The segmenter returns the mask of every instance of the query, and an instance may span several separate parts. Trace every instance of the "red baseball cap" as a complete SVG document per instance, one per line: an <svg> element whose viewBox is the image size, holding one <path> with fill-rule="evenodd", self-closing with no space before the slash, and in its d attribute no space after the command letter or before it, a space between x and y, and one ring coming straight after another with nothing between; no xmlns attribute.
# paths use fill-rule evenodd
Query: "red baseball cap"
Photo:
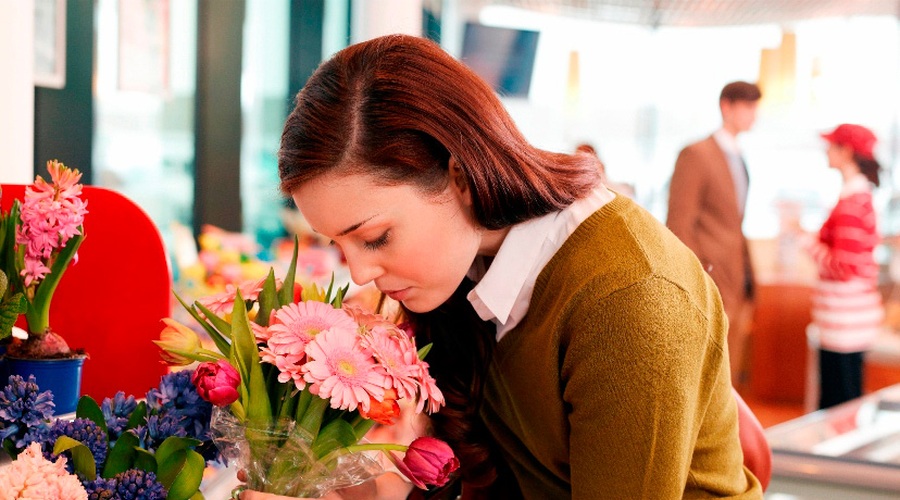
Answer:
<svg viewBox="0 0 900 500"><path fill-rule="evenodd" d="M821 136L831 143L849 147L856 153L861 156L868 159L874 159L873 152L874 146L877 140L873 132L867 128L860 125L852 124L841 124L832 131L828 133L822 133Z"/></svg>

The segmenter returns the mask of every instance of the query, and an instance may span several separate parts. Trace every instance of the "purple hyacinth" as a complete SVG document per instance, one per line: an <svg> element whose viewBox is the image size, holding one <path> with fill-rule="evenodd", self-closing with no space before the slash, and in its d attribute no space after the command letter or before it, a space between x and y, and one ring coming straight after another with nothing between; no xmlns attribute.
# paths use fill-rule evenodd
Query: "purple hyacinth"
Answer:
<svg viewBox="0 0 900 500"><path fill-rule="evenodd" d="M116 499L127 500L163 500L167 497L167 492L163 485L158 482L154 473L136 469L130 469L114 476Z"/></svg>
<svg viewBox="0 0 900 500"><path fill-rule="evenodd" d="M209 422L211 417L212 405L200 397L191 380L193 370L184 370L163 375L158 388L151 389L146 396L149 411L154 414L173 413L182 418L181 423L185 430L187 436L202 440L209 440Z"/></svg>
<svg viewBox="0 0 900 500"><path fill-rule="evenodd" d="M186 432L181 423L182 417L174 413L165 413L158 415L153 415L146 417L145 424L136 427L132 430L139 437L139 446L153 453L165 439L171 436L184 437L188 437Z"/></svg>
<svg viewBox="0 0 900 500"><path fill-rule="evenodd" d="M61 436L67 436L82 443L91 451L96 464L97 470L101 470L105 462L108 449L108 440L106 432L91 420L83 418L77 418L71 421L65 420L58 420L52 424L41 443L45 458L49 460L55 460L52 451L56 441ZM69 452L64 452L68 459L66 465L70 473L74 470Z"/></svg>
<svg viewBox="0 0 900 500"><path fill-rule="evenodd" d="M110 479L98 478L92 481L83 481L82 484L88 495L88 500L114 500L116 497L116 479Z"/></svg>
<svg viewBox="0 0 900 500"><path fill-rule="evenodd" d="M10 439L16 452L23 450L29 442L25 437L40 431L52 417L54 413L53 394L49 391L40 391L33 375L29 375L27 381L18 375L11 375L8 383L0 392L0 442Z"/></svg>
<svg viewBox="0 0 900 500"><path fill-rule="evenodd" d="M124 391L120 391L112 398L105 398L101 404L101 408L108 431L111 445L120 437L126 426L130 416L137 406L137 403L134 397L130 395L126 397Z"/></svg>

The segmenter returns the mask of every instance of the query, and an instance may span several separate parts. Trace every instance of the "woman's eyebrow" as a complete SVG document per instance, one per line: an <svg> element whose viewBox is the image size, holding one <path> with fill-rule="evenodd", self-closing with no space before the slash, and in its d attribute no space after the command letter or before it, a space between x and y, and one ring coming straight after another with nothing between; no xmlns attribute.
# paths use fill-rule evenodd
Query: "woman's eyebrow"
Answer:
<svg viewBox="0 0 900 500"><path fill-rule="evenodd" d="M350 226L337 234L337 236L343 236L357 229L370 220L376 216L374 215L364 220Z"/></svg>

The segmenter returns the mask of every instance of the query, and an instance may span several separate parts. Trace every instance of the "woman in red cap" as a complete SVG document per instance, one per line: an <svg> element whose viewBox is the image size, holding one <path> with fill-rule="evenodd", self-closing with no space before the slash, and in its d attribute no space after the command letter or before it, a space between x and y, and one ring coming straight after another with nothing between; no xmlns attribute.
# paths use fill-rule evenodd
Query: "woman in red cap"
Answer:
<svg viewBox="0 0 900 500"><path fill-rule="evenodd" d="M810 239L806 247L818 266L819 280L812 302L812 323L807 331L811 339L818 339L819 349L820 408L830 407L858 397L862 394L863 353L871 347L882 328L884 313L881 295L877 287L878 267L872 253L880 240L876 226L876 216L872 200L872 188L878 186L880 166L872 153L877 138L868 128L853 124L842 124L830 132L821 135L828 143L827 155L830 167L839 171L842 177L842 186L839 199L816 237Z"/></svg>

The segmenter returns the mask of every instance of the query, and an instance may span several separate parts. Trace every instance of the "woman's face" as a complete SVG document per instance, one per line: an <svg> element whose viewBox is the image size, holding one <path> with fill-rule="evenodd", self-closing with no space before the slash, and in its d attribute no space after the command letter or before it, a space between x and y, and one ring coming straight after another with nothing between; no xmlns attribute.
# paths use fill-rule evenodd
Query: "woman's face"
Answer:
<svg viewBox="0 0 900 500"><path fill-rule="evenodd" d="M851 148L834 143L828 141L827 155L830 168L841 168L853 161L853 152Z"/></svg>
<svg viewBox="0 0 900 500"><path fill-rule="evenodd" d="M375 182L375 178L367 174L342 174L326 173L305 183L292 193L296 205L315 231L333 240L345 254L354 283L361 285L374 281L377 288L415 312L426 312L434 309L450 297L464 277L477 254L485 249L484 233L471 217L471 199L465 184L451 181L443 192L435 196L426 195L412 185L386 186Z"/></svg>

